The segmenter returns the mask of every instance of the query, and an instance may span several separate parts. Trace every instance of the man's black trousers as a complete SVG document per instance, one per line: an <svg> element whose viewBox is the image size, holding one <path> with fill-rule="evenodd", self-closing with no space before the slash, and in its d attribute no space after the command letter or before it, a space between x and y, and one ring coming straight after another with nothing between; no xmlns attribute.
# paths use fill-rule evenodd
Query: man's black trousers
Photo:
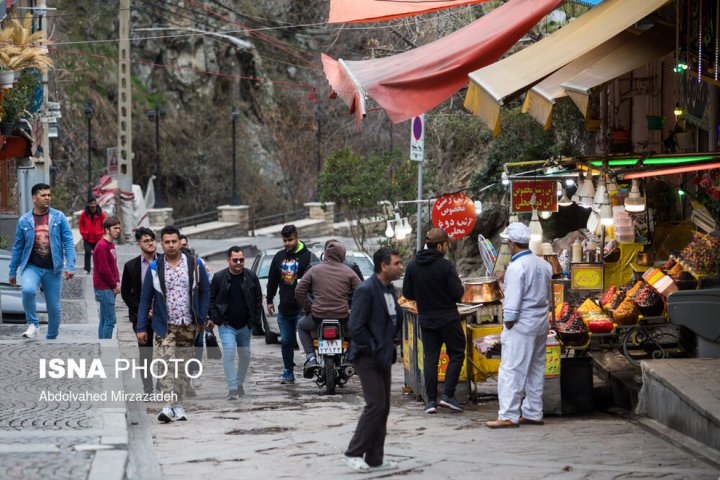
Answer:
<svg viewBox="0 0 720 480"><path fill-rule="evenodd" d="M465 355L466 340L460 320L455 320L437 329L421 327L421 331L424 356L424 375L427 400L437 402L438 364L442 344L445 343L449 361L446 371L444 384L444 393L449 397L454 397Z"/></svg>
<svg viewBox="0 0 720 480"><path fill-rule="evenodd" d="M359 375L364 397L366 404L361 415L353 437L345 454L350 457L364 457L367 464L372 467L382 465L384 456L384 445L386 434L386 427L390 406L391 370L391 365L385 368L377 366L375 359L368 356L360 356L355 361L355 368Z"/></svg>

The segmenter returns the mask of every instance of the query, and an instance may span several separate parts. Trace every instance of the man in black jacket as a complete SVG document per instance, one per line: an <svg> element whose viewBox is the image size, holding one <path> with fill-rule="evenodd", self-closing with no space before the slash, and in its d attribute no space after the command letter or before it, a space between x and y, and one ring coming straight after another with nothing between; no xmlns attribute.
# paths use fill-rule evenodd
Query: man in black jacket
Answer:
<svg viewBox="0 0 720 480"><path fill-rule="evenodd" d="M356 288L353 298L353 306L349 321L351 336L350 359L353 360L361 382L364 398L366 403L352 439L345 453L344 461L353 470L366 472L395 469L397 465L393 462L384 460L384 446L387 422L390 406L391 367L395 360L396 347L399 343L401 327L400 308L397 302L392 281L397 280L402 275L402 266L398 251L384 246L373 254L374 270L375 274Z"/></svg>
<svg viewBox="0 0 720 480"><path fill-rule="evenodd" d="M155 234L150 228L140 227L135 231L135 237L142 254L125 263L121 281L121 295L129 310L129 319L132 323L133 331L136 332L137 326L138 309L143 282L150 263L156 259L156 239ZM152 359L152 340L142 344L138 341L140 359L144 364L149 366ZM142 380L145 393L153 393L153 384L151 375L144 375ZM152 326L150 324L147 331L149 340L153 338Z"/></svg>
<svg viewBox="0 0 720 480"><path fill-rule="evenodd" d="M293 225L285 225L281 232L284 248L274 256L268 273L267 294L266 298L268 314L275 314L273 299L279 288L280 300L278 307L277 319L281 340L281 347L284 369L281 379L282 384L294 383L294 348L297 328L300 312L300 307L295 297L295 289L299 280L309 268L311 260L311 253L298 238L297 228Z"/></svg>
<svg viewBox="0 0 720 480"><path fill-rule="evenodd" d="M229 391L227 400L236 400L245 393L243 384L249 365L251 353L250 347L252 328L259 323L262 305L262 293L258 278L251 270L244 268L245 259L242 249L234 245L227 252L228 267L220 271L213 276L210 289L209 329L216 323L219 327L219 335L223 348L223 367ZM238 355L237 365L234 360L236 351Z"/></svg>
<svg viewBox="0 0 720 480"><path fill-rule="evenodd" d="M449 246L449 237L443 229L435 228L428 232L425 239L427 248L418 252L415 259L408 265L403 285L403 294L406 298L417 301L418 319L420 324L424 355L423 361L426 392L426 413L437 413L437 401L438 363L442 344L445 343L449 361L446 371L444 393L439 404L457 412L463 411L462 407L455 397L455 392L464 360L466 343L456 304L462 299L464 288L453 264L444 258Z"/></svg>

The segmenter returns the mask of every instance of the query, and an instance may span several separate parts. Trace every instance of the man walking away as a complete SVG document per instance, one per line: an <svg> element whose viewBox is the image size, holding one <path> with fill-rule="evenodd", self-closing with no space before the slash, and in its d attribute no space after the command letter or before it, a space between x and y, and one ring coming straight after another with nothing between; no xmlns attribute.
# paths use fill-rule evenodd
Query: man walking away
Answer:
<svg viewBox="0 0 720 480"><path fill-rule="evenodd" d="M237 400L238 396L246 394L243 385L250 362L251 352L250 348L252 328L260 322L262 303L262 290L257 276L250 270L245 268L245 259L242 249L234 245L227 252L228 267L220 271L213 277L210 289L210 299L208 328L212 328L214 324L219 325L219 334L223 349L223 367L229 391L227 400ZM235 363L236 352L239 360Z"/></svg>
<svg viewBox="0 0 720 480"><path fill-rule="evenodd" d="M193 353L193 346L196 336L201 333L208 310L209 300L209 285L207 275L196 258L180 251L179 229L172 226L165 226L160 233L164 254L150 264L142 288L140 304L138 310L137 337L139 342L143 344L148 340L147 330L151 310L151 321L154 334L154 345L153 352L154 360L159 360L168 365L173 365L178 359L179 371L177 377L171 368L158 382L161 392L173 396L176 400L162 409L158 420L165 423L175 420L188 420L182 403L189 381L185 367Z"/></svg>
<svg viewBox="0 0 720 480"><path fill-rule="evenodd" d="M143 282L150 265L156 258L156 239L155 234L150 228L140 227L135 232L135 237L142 254L125 263L121 283L121 296L128 307L129 317L134 332L137 332L137 326L138 310ZM147 330L148 340L144 343L138 342L139 351L141 363L149 368L152 358L152 341L153 335L152 326L148 323ZM152 377L146 369L146 373L142 378L144 393L153 393L153 382ZM153 315L151 310L149 316Z"/></svg>
<svg viewBox="0 0 720 480"><path fill-rule="evenodd" d="M98 205L95 196L89 195L86 208L81 213L79 218L78 227L83 240L84 248L84 269L85 273L89 274L91 270L91 259L95 246L104 234L103 224L106 219L106 215Z"/></svg>
<svg viewBox="0 0 720 480"><path fill-rule="evenodd" d="M546 364L546 344L548 329L548 298L553 270L548 263L528 250L531 232L523 223L515 222L508 226L508 244L511 255L511 262L505 274L504 327L501 336L502 354L498 377L498 390L499 406L498 419L485 424L491 428L516 427L520 424L539 425L544 424L542 399Z"/></svg>
<svg viewBox="0 0 720 480"><path fill-rule="evenodd" d="M438 363L442 344L445 343L449 361L446 371L444 393L439 404L459 413L464 410L455 397L455 392L464 360L466 341L457 309L456 303L460 301L464 293L464 288L453 264L443 257L449 249L449 237L444 230L435 227L426 234L426 249L418 252L415 259L409 263L404 280L403 294L406 298L417 301L418 314L424 351L424 376L427 396L426 413L437 413L437 403Z"/></svg>
<svg viewBox="0 0 720 480"><path fill-rule="evenodd" d="M75 251L72 233L64 213L50 207L51 199L51 189L49 185L40 183L33 186L31 190L33 209L22 216L18 221L9 269L9 284L16 285L17 269L22 270L22 302L27 319L28 327L22 336L26 338L33 338L39 333L36 300L37 289L42 284L48 310L48 326L46 339L57 339L61 318L61 295L63 270L65 266L64 278L69 281L75 274Z"/></svg>
<svg viewBox="0 0 720 480"><path fill-rule="evenodd" d="M351 334L350 358L353 360L360 379L364 398L366 403L351 441L345 453L344 462L354 470L367 472L396 469L398 464L384 459L384 447L387 423L390 407L391 368L396 359L396 347L399 343L401 328L400 308L397 301L392 281L399 279L402 274L402 266L398 251L384 247L374 253L373 260L375 274L358 286L353 296L353 306L349 322Z"/></svg>
<svg viewBox="0 0 720 480"><path fill-rule="evenodd" d="M350 299L354 290L360 283L360 279L350 266L345 265L346 248L336 240L329 240L325 246L323 262L312 267L299 282L294 295L304 311L308 302L307 294L312 292L313 298L311 315L304 316L298 323L298 335L302 346L307 357L304 367L304 378L312 378L317 365L311 334L323 319L333 319L340 320L344 330L347 330L347 324L350 308Z"/></svg>
<svg viewBox="0 0 720 480"><path fill-rule="evenodd" d="M281 350L284 368L281 378L281 384L294 384L294 350L300 307L295 298L295 290L297 283L309 268L312 254L298 238L297 228L293 225L285 225L281 232L284 249L278 252L273 258L268 274L267 293L266 297L268 314L275 314L273 300L279 289L280 298L277 315L277 321L280 332L281 342Z"/></svg>
<svg viewBox="0 0 720 480"><path fill-rule="evenodd" d="M95 268L93 275L93 284L95 291L95 298L99 305L99 316L98 339L111 339L116 322L115 302L116 296L120 291L120 278L117 263L117 256L114 244L121 232L120 221L115 217L109 217L103 223L104 234L96 246L93 253L93 261Z"/></svg>

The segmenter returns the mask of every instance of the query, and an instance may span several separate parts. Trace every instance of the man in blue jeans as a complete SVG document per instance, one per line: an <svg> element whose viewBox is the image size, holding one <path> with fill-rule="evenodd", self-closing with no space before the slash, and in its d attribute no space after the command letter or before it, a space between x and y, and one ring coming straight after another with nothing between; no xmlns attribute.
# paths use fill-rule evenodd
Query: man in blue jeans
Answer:
<svg viewBox="0 0 720 480"><path fill-rule="evenodd" d="M116 217L109 217L103 223L103 236L97 243L93 251L93 284L95 292L95 298L99 305L99 316L98 339L111 339L116 322L115 304L117 295L120 291L120 278L117 263L117 256L114 243L121 233L120 220Z"/></svg>
<svg viewBox="0 0 720 480"><path fill-rule="evenodd" d="M39 323L37 315L36 296L38 288L42 283L48 309L48 327L46 338L51 340L57 338L61 317L61 292L63 272L65 266L64 278L68 280L74 276L76 257L72 233L64 213L50 207L51 199L51 190L49 185L40 183L33 186L31 190L33 209L18 220L9 271L9 283L14 286L17 282L17 270L21 270L22 295L23 305L27 319L28 327L22 336L26 338L33 338L39 333Z"/></svg>
<svg viewBox="0 0 720 480"><path fill-rule="evenodd" d="M227 252L228 267L214 275L211 283L208 327L212 328L215 323L219 326L219 334L223 349L223 367L229 391L227 399L233 401L245 393L243 385L249 365L251 353L250 346L252 328L259 323L262 305L262 291L257 277L251 270L245 269L245 259L242 249L234 245ZM237 364L235 364L236 351L238 356Z"/></svg>
<svg viewBox="0 0 720 480"><path fill-rule="evenodd" d="M297 327L300 311L299 305L295 298L295 289L299 280L310 266L311 258L311 253L298 238L297 228L293 225L285 225L281 232L284 249L280 251L274 256L268 273L267 294L266 298L268 314L275 314L273 299L279 289L280 298L277 315L277 319L281 340L281 349L284 367L281 379L281 384L289 384L294 383L294 349Z"/></svg>

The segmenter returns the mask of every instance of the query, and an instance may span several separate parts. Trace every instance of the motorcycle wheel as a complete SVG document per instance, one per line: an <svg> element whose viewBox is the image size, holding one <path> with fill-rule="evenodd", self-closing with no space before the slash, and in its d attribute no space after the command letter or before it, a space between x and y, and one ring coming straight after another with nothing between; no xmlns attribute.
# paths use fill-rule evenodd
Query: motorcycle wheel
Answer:
<svg viewBox="0 0 720 480"><path fill-rule="evenodd" d="M324 368L326 393L329 395L335 395L336 380L335 357L329 356L324 359Z"/></svg>

